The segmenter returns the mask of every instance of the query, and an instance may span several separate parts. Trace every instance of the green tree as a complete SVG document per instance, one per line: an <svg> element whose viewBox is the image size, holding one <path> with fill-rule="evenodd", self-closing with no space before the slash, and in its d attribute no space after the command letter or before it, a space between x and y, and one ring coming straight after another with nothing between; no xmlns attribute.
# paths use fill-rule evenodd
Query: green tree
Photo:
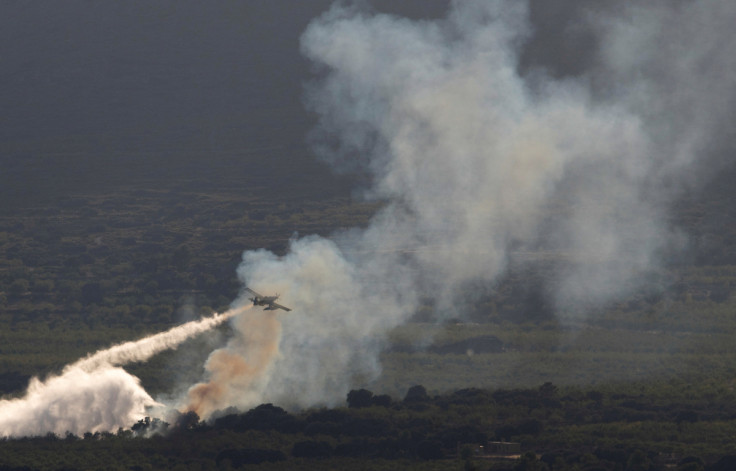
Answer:
<svg viewBox="0 0 736 471"><path fill-rule="evenodd" d="M635 450L629 457L627 461L626 471L647 471L650 467L650 461L646 454L641 450Z"/></svg>
<svg viewBox="0 0 736 471"><path fill-rule="evenodd" d="M409 388L406 395L404 399L405 402L423 402L428 400L429 398L425 387L421 385L416 385Z"/></svg>
<svg viewBox="0 0 736 471"><path fill-rule="evenodd" d="M514 466L514 471L549 471L547 464L539 460L534 452L528 452L520 457L519 461L515 467Z"/></svg>
<svg viewBox="0 0 736 471"><path fill-rule="evenodd" d="M30 285L29 281L23 278L20 278L15 280L9 285L8 290L8 294L18 297L23 295L27 293L29 289Z"/></svg>
<svg viewBox="0 0 736 471"><path fill-rule="evenodd" d="M347 398L348 408L359 408L370 407L372 404L373 393L371 391L364 389L357 390L352 390L348 393Z"/></svg>
<svg viewBox="0 0 736 471"><path fill-rule="evenodd" d="M103 296L103 289L100 283L96 282L91 282L83 285L81 289L81 296L80 301L85 304L98 304L102 302Z"/></svg>

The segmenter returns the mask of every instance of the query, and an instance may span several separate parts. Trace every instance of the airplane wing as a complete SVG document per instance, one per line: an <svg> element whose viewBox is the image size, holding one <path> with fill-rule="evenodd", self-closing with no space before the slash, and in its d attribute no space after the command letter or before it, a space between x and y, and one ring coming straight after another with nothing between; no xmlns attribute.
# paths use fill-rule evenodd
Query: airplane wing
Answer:
<svg viewBox="0 0 736 471"><path fill-rule="evenodd" d="M288 312L292 310L291 309L279 304L274 302L275 303L271 303L272 308L275 309L282 309Z"/></svg>
<svg viewBox="0 0 736 471"><path fill-rule="evenodd" d="M248 291L254 295L259 298L263 298L263 296L251 289L247 287L243 288Z"/></svg>

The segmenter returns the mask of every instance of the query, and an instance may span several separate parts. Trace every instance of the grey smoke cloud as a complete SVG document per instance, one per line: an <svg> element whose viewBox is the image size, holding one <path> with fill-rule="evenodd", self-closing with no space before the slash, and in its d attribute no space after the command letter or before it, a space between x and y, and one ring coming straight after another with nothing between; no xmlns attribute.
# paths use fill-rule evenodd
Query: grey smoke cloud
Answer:
<svg viewBox="0 0 736 471"><path fill-rule="evenodd" d="M534 94L517 72L518 51L528 32L525 4L518 2L458 2L446 20L433 23L414 23L386 16L371 16L337 8L312 25L303 36L303 51L327 70L325 79L313 89L308 101L321 115L321 136L337 136L338 141L325 156L341 165L345 156L362 155L375 179L374 196L394 202L369 233L377 235L375 246L383 246L384 224L403 237L403 243L427 248L413 257L427 290L436 294L449 307L458 288L470 280L494 281L508 265L510 243L531 245L539 241L538 229L549 200L565 189L567 198L583 202L563 225L558 223L555 236L585 254L621 256L622 232L610 228L627 225L627 238L641 239L658 230L653 208L639 195L642 181L649 174L649 142L639 118L618 105L593 103L590 93L580 82L547 80ZM622 208L634 208L642 214L623 214ZM631 262L641 260L641 253L631 254Z"/></svg>
<svg viewBox="0 0 736 471"><path fill-rule="evenodd" d="M691 165L696 159L700 161L710 158L709 152L723 145L733 148L733 136L729 123L734 115L735 96L733 75L736 70L736 59L730 52L736 44L736 38L732 26L736 13L734 3L723 0L708 0L700 2L669 2L657 0L652 2L634 2L622 5L613 17L592 17L590 21L601 35L601 54L596 68L591 74L601 85L598 91L600 96L625 103L626 107L646 122L648 131L656 145L658 164L665 164L665 171L682 174L683 167Z"/></svg>
<svg viewBox="0 0 736 471"><path fill-rule="evenodd" d="M590 84L591 101L596 107L615 106L624 111L630 123L638 122L639 133L645 145L640 153L626 152L619 159L629 160L621 168L627 171L621 175L609 168L574 180L575 187L592 183L597 191L582 191L579 198L593 196L596 205L603 204L620 215L604 217L599 209L578 212L566 227L574 246L607 249L616 263L597 267L588 267L573 273L560 284L559 296L568 298L568 305L576 303L588 293L602 293L604 298L621 294L636 274L660 265L659 254L662 249L683 248L687 245L686 237L667 225L668 204L685 190L696 188L733 160L734 137L728 126L734 117L736 94L733 78L736 73L736 61L730 51L736 44L736 37L731 26L736 17L736 5L727 1L709 0L702 2L632 2L618 4L601 14L589 13L588 22L598 36L599 53L594 66L582 79L583 84Z"/></svg>
<svg viewBox="0 0 736 471"><path fill-rule="evenodd" d="M631 291L647 272L662 265L662 252L682 246L683 237L667 223L667 204L705 159L731 113L733 100L733 59L728 52L735 36L731 30L736 6L724 1L688 2L629 2L626 6L600 9L583 16L601 45L591 68L574 77L554 78L537 69L522 77L517 67L522 48L532 31L524 1L454 1L446 19L414 21L339 4L312 22L302 37L302 53L314 63L318 78L307 86L306 103L320 118L311 140L319 156L340 171L367 171L373 181L366 194L387 203L365 230L346 231L327 239L310 237L292 241L289 253L281 258L265 251L247 252L238 273L244 282L260 290L285 292L284 302L298 310L284 323L280 354L261 390L261 398L292 406L339 403L355 380L374 377L381 371L377 360L386 332L410 318L422 296L434 299L438 318L457 315L458 293L470 282L493 286L519 252L553 251L566 261L546 284L561 317L585 315L592 308Z"/></svg>

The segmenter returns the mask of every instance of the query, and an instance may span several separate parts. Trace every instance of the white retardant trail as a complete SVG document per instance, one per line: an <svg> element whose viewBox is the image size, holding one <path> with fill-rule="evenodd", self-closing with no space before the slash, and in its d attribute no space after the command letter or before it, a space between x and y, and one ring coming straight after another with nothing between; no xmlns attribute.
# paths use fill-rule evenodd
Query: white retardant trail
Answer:
<svg viewBox="0 0 736 471"><path fill-rule="evenodd" d="M126 342L95 353L66 367L65 372L77 368L89 372L97 369L104 365L123 365L128 363L145 361L157 354L176 347L193 336L211 329L252 307L250 305L232 309L222 314L215 313L213 316L196 321L192 321L164 332L135 341Z"/></svg>
<svg viewBox="0 0 736 471"><path fill-rule="evenodd" d="M0 437L40 436L50 433L61 436L68 432L80 436L87 432L113 432L122 427L127 428L147 415L145 408L158 405L142 387L139 380L120 368L106 365L98 370L86 371L79 368L68 369L61 375L48 378L43 381L33 377L25 394L22 398L10 400L0 400Z"/></svg>
<svg viewBox="0 0 736 471"><path fill-rule="evenodd" d="M24 396L16 399L0 400L0 437L40 436L49 433L62 435L68 432L79 435L89 432L113 432L122 427L127 428L147 415L147 408L159 405L141 386L139 379L117 366L132 362L145 361L162 351L175 348L188 339L213 328L249 309L251 305L232 309L222 314L187 323L137 341L124 343L95 353L64 368L62 375L49 377L44 380L32 378Z"/></svg>

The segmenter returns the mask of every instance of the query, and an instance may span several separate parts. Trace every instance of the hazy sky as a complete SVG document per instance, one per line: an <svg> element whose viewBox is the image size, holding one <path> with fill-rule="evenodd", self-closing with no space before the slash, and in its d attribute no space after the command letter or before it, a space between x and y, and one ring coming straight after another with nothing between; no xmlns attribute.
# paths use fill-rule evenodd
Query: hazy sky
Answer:
<svg viewBox="0 0 736 471"><path fill-rule="evenodd" d="M70 134L91 135L100 133L113 139L119 137L174 141L179 131L199 126L246 126L253 111L266 109L283 111L280 119L293 119L300 109L300 82L306 68L298 53L298 37L310 18L323 9L328 2L254 2L133 1L80 2L73 1L3 2L0 6L0 55L2 62L0 106L3 110L2 143L22 142L32 147L34 141Z"/></svg>
<svg viewBox="0 0 736 471"><path fill-rule="evenodd" d="M0 198L8 210L35 200L50 202L72 191L94 190L95 186L138 184L168 166L174 180L201 178L201 164L207 164L211 182L224 178L250 178L248 162L233 170L235 152L260 157L259 170L276 179L285 177L277 168L296 162L324 175L324 181L331 187L339 183L308 151L304 139L314 120L303 107L303 84L311 74L311 66L299 52L299 38L311 20L330 7L332 0L235 0L202 2L189 0L125 1L0 1ZM380 0L375 3L391 7L391 11L416 17L441 16L445 10L447 1L410 0L399 3ZM183 150L201 159L200 164L180 160Z"/></svg>
<svg viewBox="0 0 736 471"><path fill-rule="evenodd" d="M309 64L299 55L299 38L309 22L333 2L329 0L177 1L116 1L94 2L67 0L63 1L0 1L0 107L3 111L0 129L0 149L50 151L58 141L65 141L64 150L113 149L118 151L175 148L182 135L202 135L194 145L206 148L212 145L205 129L247 129L254 126L263 128L275 121L290 123L286 131L300 137L308 127L302 104L302 85L309 73ZM523 68L535 63L553 67L556 73L579 71L586 58L585 45L576 39L586 34L575 29L576 2L534 2L530 14L541 36L532 38L521 59ZM416 0L399 2L379 1L370 2L378 9L416 18L432 18L445 14L447 0Z"/></svg>

